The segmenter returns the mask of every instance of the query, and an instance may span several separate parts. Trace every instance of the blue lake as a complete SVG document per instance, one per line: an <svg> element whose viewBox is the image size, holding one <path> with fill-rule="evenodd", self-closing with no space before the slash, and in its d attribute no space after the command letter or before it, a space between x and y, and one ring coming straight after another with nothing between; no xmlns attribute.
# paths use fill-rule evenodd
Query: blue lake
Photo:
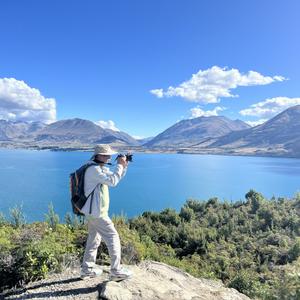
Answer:
<svg viewBox="0 0 300 300"><path fill-rule="evenodd" d="M203 155L171 154L147 154L135 153L134 162L130 164L127 174L117 187L110 189L111 200L110 214L119 214L123 211L129 218L148 210L158 211L167 207L171 207L177 210L189 199L207 200L211 197L218 197L221 201L226 200L231 201L244 200L244 195L252 188L262 193L268 198L274 196L279 197L293 197L300 189L300 159L260 157L250 157ZM0 211L7 215L10 208L22 203L27 222L42 220L48 209L48 205L51 201L62 220L66 212L71 211L69 196L69 174L89 159L92 153L84 152L61 152L0 149Z"/></svg>

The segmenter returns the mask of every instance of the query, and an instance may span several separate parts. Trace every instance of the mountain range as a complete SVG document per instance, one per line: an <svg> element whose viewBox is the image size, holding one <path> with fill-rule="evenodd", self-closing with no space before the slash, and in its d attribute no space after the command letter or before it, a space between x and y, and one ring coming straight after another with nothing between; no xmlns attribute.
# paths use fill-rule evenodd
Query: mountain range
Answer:
<svg viewBox="0 0 300 300"><path fill-rule="evenodd" d="M58 121L53 123L46 126L36 133L35 140L40 141L68 142L77 142L85 144L108 143L117 143L127 145L139 145L139 143L132 137L124 132L114 131L110 129L105 129L101 127L90 121L77 118L73 119L70 119Z"/></svg>
<svg viewBox="0 0 300 300"><path fill-rule="evenodd" d="M264 149L270 152L286 152L293 156L300 156L300 105L298 105L287 109L266 122L260 125L247 129L236 132L232 132L220 138L208 146L211 148L236 149L249 149L254 148L263 150Z"/></svg>
<svg viewBox="0 0 300 300"><path fill-rule="evenodd" d="M42 128L46 125L40 122L32 122L32 123L17 121L19 122L13 122L4 120L0 120L0 141L8 141L24 139L30 138L30 136L42 129Z"/></svg>
<svg viewBox="0 0 300 300"><path fill-rule="evenodd" d="M300 157L300 104L287 109L261 125L252 127L240 120L231 120L223 116L200 117L192 119L183 120L173 125L155 137L137 140L124 132L103 128L90 121L77 118L58 121L50 124L44 124L40 122L17 122L0 120L0 146L4 147L8 144L29 147L33 146L40 147L54 147L73 149L81 146L90 147L97 143L109 143L116 147L124 147L130 149L142 151L170 151L184 153L201 153L247 155L267 155Z"/></svg>
<svg viewBox="0 0 300 300"><path fill-rule="evenodd" d="M125 132L118 131L114 131L110 129L105 129L88 120L79 119L78 117L73 119L61 120L47 125L39 122L32 123L24 122L15 122L0 120L0 141L21 142L44 144L52 144L56 145L63 144L82 144L86 145L100 143L107 143L114 144L119 146L124 145L138 146L140 143Z"/></svg>
<svg viewBox="0 0 300 300"><path fill-rule="evenodd" d="M223 116L216 116L204 117L198 117L198 118L183 120L170 127L158 135L148 142L143 145L149 147L174 147L191 146L195 144L201 143L211 138L217 138L225 135L232 132L241 130L246 129L250 127L249 125L240 120L231 120Z"/></svg>

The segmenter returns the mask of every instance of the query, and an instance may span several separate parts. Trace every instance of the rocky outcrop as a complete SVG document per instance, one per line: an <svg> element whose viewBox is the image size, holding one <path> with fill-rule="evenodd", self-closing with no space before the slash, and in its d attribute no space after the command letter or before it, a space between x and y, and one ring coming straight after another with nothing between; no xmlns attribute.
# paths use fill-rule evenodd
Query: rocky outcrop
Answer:
<svg viewBox="0 0 300 300"><path fill-rule="evenodd" d="M52 275L46 280L33 283L20 290L12 291L4 295L5 299L58 299L62 300L67 299L95 299L118 300L140 300L144 299L151 300L155 299L160 300L250 300L248 297L231 288L226 288L221 281L210 280L206 279L198 279L184 272L179 269L162 263L151 261L145 261L136 266L126 266L135 273L132 278L119 282L108 281L108 267L105 267L101 277L82 281L78 277L79 269L68 270L61 274Z"/></svg>

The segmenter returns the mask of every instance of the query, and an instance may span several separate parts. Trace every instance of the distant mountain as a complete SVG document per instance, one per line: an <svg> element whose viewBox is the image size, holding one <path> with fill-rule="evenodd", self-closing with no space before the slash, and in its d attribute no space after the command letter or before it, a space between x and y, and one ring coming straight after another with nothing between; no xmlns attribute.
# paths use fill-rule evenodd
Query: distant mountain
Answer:
<svg viewBox="0 0 300 300"><path fill-rule="evenodd" d="M192 119L183 120L170 127L160 134L155 137L150 141L143 146L150 147L183 147L192 146L199 143L204 142L208 139L220 137L233 131L238 131L246 129L251 127L249 125L240 120L231 120L223 116L212 116L208 117L200 117Z"/></svg>
<svg viewBox="0 0 300 300"><path fill-rule="evenodd" d="M38 122L31 122L33 123L18 121L16 122L12 121L0 120L0 141L10 141L18 139L19 140L26 138L40 130L46 126L44 123Z"/></svg>
<svg viewBox="0 0 300 300"><path fill-rule="evenodd" d="M154 137L147 137L149 138L137 139L138 142L142 145L152 140Z"/></svg>
<svg viewBox="0 0 300 300"><path fill-rule="evenodd" d="M210 147L219 148L219 147L228 149L247 148L256 148L265 149L269 151L279 149L287 152L293 155L300 155L300 105L291 107L264 123L260 125L244 130L237 132L233 132L221 137L215 142L210 145Z"/></svg>
<svg viewBox="0 0 300 300"><path fill-rule="evenodd" d="M108 129L105 129L97 125L90 121L77 118L73 119L61 120L47 125L39 122L28 123L26 122L16 122L0 120L0 141L25 142L23 141L35 143L34 142L46 144L80 143L83 144L108 143L119 145L131 145L136 146L140 144L131 136L123 132L119 132Z"/></svg>
<svg viewBox="0 0 300 300"><path fill-rule="evenodd" d="M29 123L28 130L27 129L27 134L33 134L41 130L46 126L48 126L44 123L40 122L31 122L33 123Z"/></svg>
<svg viewBox="0 0 300 300"><path fill-rule="evenodd" d="M61 142L70 141L87 143L90 142L94 142L102 137L106 136L106 131L92 122L90 121L77 118L73 119L61 120L48 125L38 132L35 138L36 141L52 141Z"/></svg>
<svg viewBox="0 0 300 300"><path fill-rule="evenodd" d="M289 108L261 125L252 127L240 120L231 120L222 116L202 117L180 121L153 138L137 140L126 133L103 128L90 121L77 118L58 121L48 125L38 122L17 122L0 120L0 144L5 145L15 145L29 147L38 147L42 148L53 147L72 149L83 146L90 146L96 143L108 143L121 148L133 146L139 149L159 151L170 150L182 153L202 153L240 155L260 155L277 156L300 157L300 105Z"/></svg>
<svg viewBox="0 0 300 300"><path fill-rule="evenodd" d="M138 141L128 134L124 132L118 131L114 131L110 129L105 129L107 133L107 135L103 138L97 141L100 143L114 143L114 142L118 143L122 143L126 145L128 145L137 146L141 144ZM108 141L111 140L111 142Z"/></svg>
<svg viewBox="0 0 300 300"><path fill-rule="evenodd" d="M108 129L105 129L88 120L75 118L73 119L61 120L51 124L39 131L35 139L36 141L40 141L71 142L77 142L89 144L100 143L117 143L125 145L138 145L137 141L129 135L123 132L119 132Z"/></svg>

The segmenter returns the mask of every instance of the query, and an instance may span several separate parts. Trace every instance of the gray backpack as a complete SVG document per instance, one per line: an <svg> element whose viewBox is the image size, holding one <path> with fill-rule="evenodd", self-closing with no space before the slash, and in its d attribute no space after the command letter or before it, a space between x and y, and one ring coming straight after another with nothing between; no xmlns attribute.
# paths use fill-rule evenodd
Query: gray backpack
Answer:
<svg viewBox="0 0 300 300"><path fill-rule="evenodd" d="M93 197L94 192L97 186L96 186L90 194L86 197L84 191L84 181L85 173L88 168L93 165L98 165L95 163L88 163L82 166L74 172L70 174L70 187L71 201L73 213L77 215L84 215L81 211L87 200L90 196ZM91 214L92 205L92 201L90 201L90 211L89 211Z"/></svg>

